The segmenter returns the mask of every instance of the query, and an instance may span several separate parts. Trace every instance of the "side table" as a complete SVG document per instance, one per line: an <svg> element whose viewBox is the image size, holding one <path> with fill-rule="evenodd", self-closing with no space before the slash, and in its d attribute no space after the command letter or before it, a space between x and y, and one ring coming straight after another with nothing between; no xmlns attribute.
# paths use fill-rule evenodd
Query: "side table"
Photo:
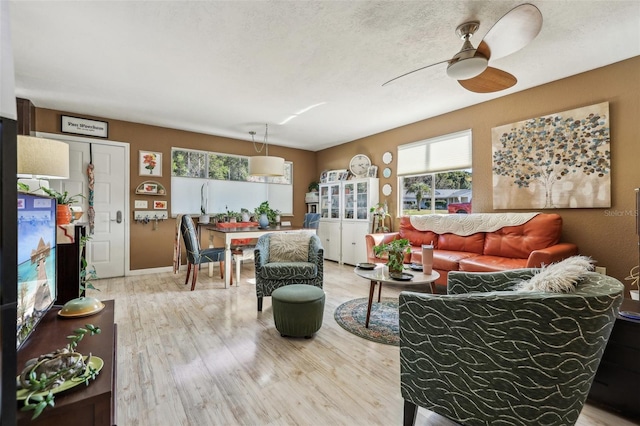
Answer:
<svg viewBox="0 0 640 426"><path fill-rule="evenodd" d="M609 407L625 415L640 418L640 321L623 317L619 315L615 323L588 397L589 400ZM629 311L640 312L640 302L625 298L619 311Z"/></svg>
<svg viewBox="0 0 640 426"><path fill-rule="evenodd" d="M369 323L376 285L379 285L378 292L378 303L380 303L381 297L382 283L400 285L417 285L430 284L436 281L441 275L435 270L430 274L425 274L421 271L413 271L409 274L414 276L409 280L397 280L390 277L388 273L388 269L385 264L377 263L374 269L366 269L356 266L354 270L355 274L370 281L370 287L365 325L365 329L369 327Z"/></svg>

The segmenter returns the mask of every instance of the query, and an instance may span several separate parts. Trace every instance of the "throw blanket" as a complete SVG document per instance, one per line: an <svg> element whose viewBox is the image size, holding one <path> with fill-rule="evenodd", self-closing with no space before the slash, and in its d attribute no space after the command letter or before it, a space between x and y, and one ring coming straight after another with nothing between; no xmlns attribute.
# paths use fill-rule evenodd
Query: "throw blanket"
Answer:
<svg viewBox="0 0 640 426"><path fill-rule="evenodd" d="M521 225L529 221L539 213L480 213L476 214L456 214L444 215L440 214L426 215L416 215L410 216L411 225L416 229L420 231L432 231L438 234L451 233L462 236L468 236L480 232L494 232L506 226L516 226Z"/></svg>
<svg viewBox="0 0 640 426"><path fill-rule="evenodd" d="M180 268L181 258L181 230L182 214L178 214L176 218L175 231L174 245L173 260L173 270L174 274L178 273Z"/></svg>

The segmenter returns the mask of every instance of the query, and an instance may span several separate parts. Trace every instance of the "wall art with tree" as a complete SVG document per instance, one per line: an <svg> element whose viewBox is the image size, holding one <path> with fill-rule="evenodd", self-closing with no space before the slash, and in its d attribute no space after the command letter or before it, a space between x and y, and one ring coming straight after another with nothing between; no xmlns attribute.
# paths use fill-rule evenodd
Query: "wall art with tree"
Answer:
<svg viewBox="0 0 640 426"><path fill-rule="evenodd" d="M566 208L610 208L610 146L609 103L605 102L598 104L492 128L493 186L493 209L543 209Z"/></svg>

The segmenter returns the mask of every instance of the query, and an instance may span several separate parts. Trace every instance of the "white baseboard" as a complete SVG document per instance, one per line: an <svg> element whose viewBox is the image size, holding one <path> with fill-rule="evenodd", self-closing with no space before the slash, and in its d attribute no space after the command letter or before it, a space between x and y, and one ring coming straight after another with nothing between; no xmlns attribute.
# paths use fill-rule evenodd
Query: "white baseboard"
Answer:
<svg viewBox="0 0 640 426"><path fill-rule="evenodd" d="M172 266L167 266L169 267L149 268L147 269L131 270L125 275L128 276L132 276L152 274L166 272L170 272L174 271ZM186 265L182 265L180 269L182 270L184 267L186 271Z"/></svg>

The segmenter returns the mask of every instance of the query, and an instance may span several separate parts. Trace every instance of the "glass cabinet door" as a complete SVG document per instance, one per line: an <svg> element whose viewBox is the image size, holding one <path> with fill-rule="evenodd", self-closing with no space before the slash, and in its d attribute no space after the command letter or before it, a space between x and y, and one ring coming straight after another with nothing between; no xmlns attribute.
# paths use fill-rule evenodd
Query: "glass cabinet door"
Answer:
<svg viewBox="0 0 640 426"><path fill-rule="evenodd" d="M340 184L330 185L330 218L335 219L340 219Z"/></svg>
<svg viewBox="0 0 640 426"><path fill-rule="evenodd" d="M329 218L330 205L329 190L330 188L327 186L320 186L320 213L322 218Z"/></svg>
<svg viewBox="0 0 640 426"><path fill-rule="evenodd" d="M355 213L354 215L356 204L356 189L354 183L344 183L343 202L343 219L354 219Z"/></svg>
<svg viewBox="0 0 640 426"><path fill-rule="evenodd" d="M357 212L357 219L368 219L368 214L369 206L367 205L368 199L368 182L358 182L356 187L357 193L356 191Z"/></svg>

